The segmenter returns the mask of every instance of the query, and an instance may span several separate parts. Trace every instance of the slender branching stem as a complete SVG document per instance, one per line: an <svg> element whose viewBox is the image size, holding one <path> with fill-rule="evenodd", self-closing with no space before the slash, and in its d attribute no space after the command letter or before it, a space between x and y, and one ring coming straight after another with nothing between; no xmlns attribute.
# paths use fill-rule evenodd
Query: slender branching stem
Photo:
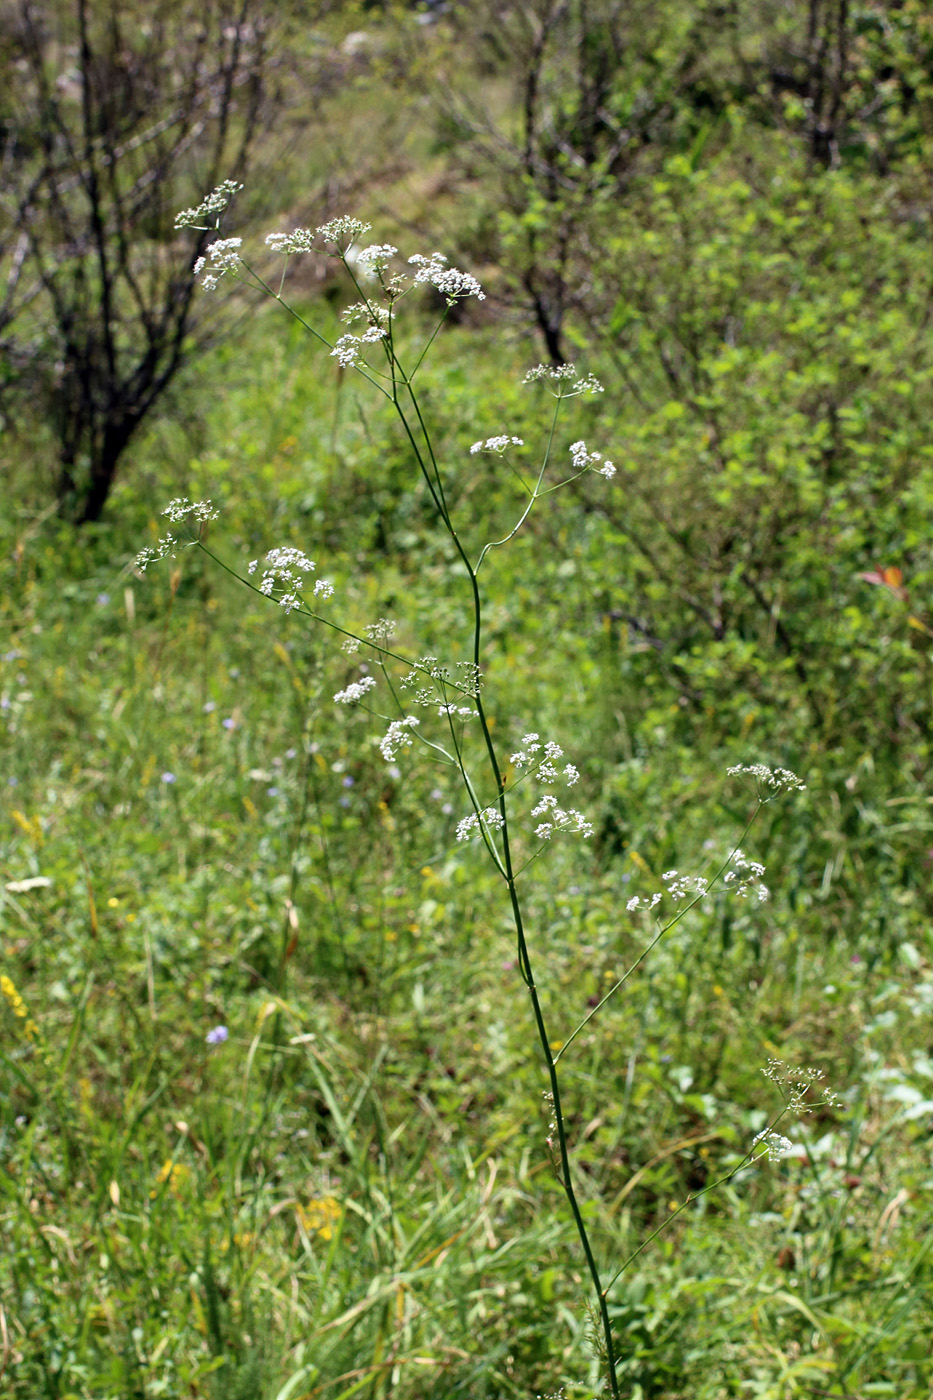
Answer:
<svg viewBox="0 0 933 1400"><path fill-rule="evenodd" d="M758 805L745 827L738 841L713 877L708 888L689 902L659 930L657 934L642 950L637 958L568 1036L557 1055L558 1059L569 1049L570 1045L615 994L628 980L667 933L709 894L728 867L733 857L740 848L764 804L760 799Z"/></svg>
<svg viewBox="0 0 933 1400"><path fill-rule="evenodd" d="M561 1183L571 1211L596 1296L605 1343L608 1379L613 1400L619 1400L613 1336L607 1298L574 1186L556 1063L534 976L515 873L512 861L506 786L479 686L482 657L482 601L476 569L472 565L448 513L430 435L409 380L408 390L423 436L437 485L437 491L397 401L396 405L438 509L438 513L466 569L471 588L473 620L473 662L477 675L476 708L497 793L502 825L502 857L491 849L491 840L480 821L480 830L497 866L505 875L517 941L517 955L520 972L527 989L538 1036L547 1069L553 1113L557 1129ZM548 454L558 418L555 410L548 446ZM477 798L468 784L475 811L479 814Z"/></svg>

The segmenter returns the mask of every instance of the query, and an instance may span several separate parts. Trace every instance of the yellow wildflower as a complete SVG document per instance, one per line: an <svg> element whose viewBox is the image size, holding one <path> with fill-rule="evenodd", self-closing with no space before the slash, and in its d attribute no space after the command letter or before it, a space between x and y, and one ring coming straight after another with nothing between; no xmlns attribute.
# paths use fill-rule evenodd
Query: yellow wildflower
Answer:
<svg viewBox="0 0 933 1400"><path fill-rule="evenodd" d="M4 974L0 978L0 992L6 1000L13 1014L22 1024L21 1028L24 1039L37 1045L42 1052L45 1063L49 1064L49 1057L45 1049L42 1036L38 1025L30 1015L27 1005L10 977Z"/></svg>
<svg viewBox="0 0 933 1400"><path fill-rule="evenodd" d="M301 1203L297 1204L296 1213L301 1224L308 1234L316 1234L322 1241L328 1241L333 1238L335 1226L342 1214L342 1206L332 1195L320 1198L312 1198L305 1207Z"/></svg>
<svg viewBox="0 0 933 1400"><path fill-rule="evenodd" d="M1 975L0 980L0 989L7 1000L14 1015L25 1020L28 1016L28 1011L24 1001L12 980L6 975Z"/></svg>
<svg viewBox="0 0 933 1400"><path fill-rule="evenodd" d="M168 1190L177 1198L181 1195L185 1187L190 1184L191 1170L185 1163L177 1162L167 1158L156 1177L156 1185L150 1192L150 1197L154 1199L161 1193L161 1188L168 1182Z"/></svg>

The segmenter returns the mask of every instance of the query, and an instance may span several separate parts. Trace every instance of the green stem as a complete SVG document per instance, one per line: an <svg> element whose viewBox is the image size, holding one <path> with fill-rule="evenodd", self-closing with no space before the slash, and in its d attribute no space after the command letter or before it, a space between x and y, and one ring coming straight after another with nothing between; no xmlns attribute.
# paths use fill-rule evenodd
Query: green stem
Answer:
<svg viewBox="0 0 933 1400"><path fill-rule="evenodd" d="M679 1206L650 1234L642 1241L612 1277L606 1288L607 1295L618 1280L636 1258L678 1218L692 1203L729 1182L742 1170L755 1159L755 1143L738 1163L724 1175L698 1191L691 1192ZM772 1132L784 1117L789 1110L785 1107L764 1131L765 1134Z"/></svg>
<svg viewBox="0 0 933 1400"><path fill-rule="evenodd" d="M764 803L759 799L759 804L740 836L739 840L712 879L708 890L700 894L675 915L644 948L636 960L583 1019L564 1042L558 1054L558 1059L602 1008L628 980L664 936L672 928L693 908L705 898L727 868L736 851L741 849L741 845L759 814Z"/></svg>
<svg viewBox="0 0 933 1400"><path fill-rule="evenodd" d="M613 1400L620 1400L611 1323L608 1310L607 1291L603 1289L598 1268L573 1183L556 1063L535 981L511 856L506 790L480 691L477 684L476 707L497 792L502 820L502 859L517 938L519 968L528 991L536 1027L547 1067L554 1117L557 1127L562 1185L573 1217L597 1299L605 1341L609 1384ZM479 678L482 653L482 602L477 576L448 514L441 487L441 501L434 495L439 514L467 571L472 593L473 613L473 663ZM425 444L440 485L437 463L415 393L408 383L408 390L425 440ZM419 464L430 486L430 480L420 453ZM414 446L413 438L406 422L406 430Z"/></svg>
<svg viewBox="0 0 933 1400"><path fill-rule="evenodd" d="M548 465L560 408L560 398L555 401L555 408L544 456L538 477L525 509L512 530L502 539L488 542L483 549L475 567L477 573L490 549L499 547L509 542L518 532L528 517L536 501L543 495L549 493L540 490L543 477Z"/></svg>

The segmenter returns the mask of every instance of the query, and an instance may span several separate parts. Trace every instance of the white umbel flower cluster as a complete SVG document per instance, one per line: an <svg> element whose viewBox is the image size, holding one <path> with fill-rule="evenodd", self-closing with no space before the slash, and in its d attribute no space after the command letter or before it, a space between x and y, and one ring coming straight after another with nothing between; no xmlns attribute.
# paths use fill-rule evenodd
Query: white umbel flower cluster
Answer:
<svg viewBox="0 0 933 1400"><path fill-rule="evenodd" d="M641 908L650 910L654 908L660 903L663 896L660 892L656 892L649 898L643 898L636 896L631 897L627 902L626 906L627 912L634 912Z"/></svg>
<svg viewBox="0 0 933 1400"><path fill-rule="evenodd" d="M403 690L415 690L414 702L424 707L436 702L447 705L447 695L451 689L466 695L478 695L482 682L481 673L473 662L456 662L457 678L452 680L449 667L440 663L436 656L424 656L417 661L414 669L401 678L400 685ZM422 686L421 682L427 678L433 682L433 686ZM452 710L441 709L440 713L452 713Z"/></svg>
<svg viewBox="0 0 933 1400"><path fill-rule="evenodd" d="M732 853L731 862L733 868L724 874L723 881L729 892L740 897L746 897L750 889L754 888L760 903L769 899L769 891L764 884L758 883L765 872L765 866L758 862L749 860L742 851L737 849Z"/></svg>
<svg viewBox="0 0 933 1400"><path fill-rule="evenodd" d="M766 1130L755 1135L753 1142L753 1146L763 1145L767 1151L759 1155L758 1161L764 1157L773 1162L780 1161L797 1150L789 1139L773 1130Z"/></svg>
<svg viewBox="0 0 933 1400"><path fill-rule="evenodd" d="M232 199L243 187L241 183L227 179L216 187L198 206L180 211L175 217L175 230L187 227L202 229L216 226L216 219L214 224L205 224L205 220L211 215L218 215L225 209Z"/></svg>
<svg viewBox="0 0 933 1400"><path fill-rule="evenodd" d="M339 217L320 226L315 230L300 227L288 232L274 232L267 235L265 242L271 251L288 256L306 253L314 249L316 239L339 245L342 251L338 256L345 256L352 246L370 231L371 225L349 217Z"/></svg>
<svg viewBox="0 0 933 1400"><path fill-rule="evenodd" d="M547 817L535 829L535 836L541 840L548 840L555 834L566 832L581 834L585 839L593 835L593 826L578 810L561 808L556 797L549 793L543 795L530 814L533 819Z"/></svg>
<svg viewBox="0 0 933 1400"><path fill-rule="evenodd" d="M473 443L470 448L471 456L484 451L501 455L511 446L524 446L523 439L515 436L500 435Z"/></svg>
<svg viewBox="0 0 933 1400"><path fill-rule="evenodd" d="M558 773L557 763L563 756L563 751L560 745L552 741L542 741L538 733L532 732L523 736L522 749L511 755L510 762L517 769L526 768L543 782L556 782L561 775L568 786L574 785L579 780L579 772L573 764L565 765L561 774Z"/></svg>
<svg viewBox="0 0 933 1400"><path fill-rule="evenodd" d="M192 502L187 498L174 498L161 513L173 523L178 524L189 518L203 524L218 518L219 511L213 508L211 500Z"/></svg>
<svg viewBox="0 0 933 1400"><path fill-rule="evenodd" d="M397 254L398 250L395 246L388 244L373 244L357 253L355 259L356 263L372 274L377 274L385 270L393 257Z"/></svg>
<svg viewBox="0 0 933 1400"><path fill-rule="evenodd" d="M203 525L217 518L219 513L212 505L211 500L192 502L187 498L174 498L161 513L174 524L180 524L186 521L197 522L199 536ZM196 540L179 541L174 534L170 533L158 541L156 545L144 548L135 558L135 568L144 573L148 565L170 555L174 555L177 548L186 547L196 542Z"/></svg>
<svg viewBox="0 0 933 1400"><path fill-rule="evenodd" d="M575 364L565 364L557 366L539 364L525 373L522 383L544 382L554 397L565 398L583 394L595 394L604 392L602 384L591 374L578 378Z"/></svg>
<svg viewBox="0 0 933 1400"><path fill-rule="evenodd" d="M332 219L313 230L304 227L268 233L264 244L273 253L288 257L308 253L317 247L329 255L354 264L362 277L378 279L383 295L392 303L412 286L430 285L445 298L449 308L468 296L484 301L485 294L476 276L450 265L446 256L439 252L413 255L407 259L413 273L386 276L399 250L388 242L359 247L371 229L371 225L353 217L343 216ZM241 238L216 239L195 262L194 272L207 290L214 290L225 273L241 267ZM242 186L234 181L224 181L197 206L178 212L175 227L218 228L220 214ZM343 366L353 366L359 361L359 343L342 336L332 352ZM380 317L369 309L370 330L360 339L364 342L379 339L378 324ZM579 385L573 392L581 392Z"/></svg>
<svg viewBox="0 0 933 1400"><path fill-rule="evenodd" d="M837 1095L825 1086L825 1073L820 1069L810 1066L790 1066L773 1056L762 1069L764 1076L777 1086L785 1100L787 1111L797 1115L805 1115L813 1112L817 1107L826 1106L834 1107L838 1105Z"/></svg>
<svg viewBox="0 0 933 1400"><path fill-rule="evenodd" d="M675 868L662 873L661 881L665 888L663 893L655 892L650 898L634 896L627 901L626 908L629 913L641 909L652 911L661 901L664 894L677 901L702 899L710 893L711 883L705 876L682 874ZM723 876L723 886L727 893L744 898L753 890L760 902L767 902L770 893L761 880L766 868L761 863L749 860L742 851L737 849L730 856L730 868Z"/></svg>
<svg viewBox="0 0 933 1400"><path fill-rule="evenodd" d="M760 799L766 801L781 792L805 791L807 787L796 774L789 770L782 768L773 769L763 764L754 764L750 765L737 765L727 768L728 776L748 776L755 779Z"/></svg>
<svg viewBox="0 0 933 1400"><path fill-rule="evenodd" d="M461 842L470 840L473 836L483 830L487 832L494 830L501 830L505 824L499 809L490 806L482 810L479 814L472 813L462 819L458 824L456 830L456 839Z"/></svg>
<svg viewBox="0 0 933 1400"><path fill-rule="evenodd" d="M351 217L341 216L317 227L316 233L323 241L341 245L348 249L355 243L360 241L371 229L371 225Z"/></svg>
<svg viewBox="0 0 933 1400"><path fill-rule="evenodd" d="M287 233L274 232L267 235L265 242L272 252L289 256L306 252L312 251L315 235L313 231L303 228L298 228Z"/></svg>
<svg viewBox="0 0 933 1400"><path fill-rule="evenodd" d="M418 717L409 716L391 723L387 732L380 742L379 746L383 758L388 762L392 762L401 748L412 746L413 742L412 730L420 724Z"/></svg>
<svg viewBox="0 0 933 1400"><path fill-rule="evenodd" d="M341 320L348 324L352 324L361 319L366 320L369 324L387 326L391 316L390 308L381 307L373 303L359 302L346 307L341 314Z"/></svg>
<svg viewBox="0 0 933 1400"><path fill-rule="evenodd" d="M386 337L387 331L383 326L372 324L359 336L347 333L339 337L330 353L331 357L336 357L341 367L348 368L360 363L362 356L362 345L377 342Z"/></svg>
<svg viewBox="0 0 933 1400"><path fill-rule="evenodd" d="M180 544L174 535L168 534L165 538L160 538L154 546L147 546L138 553L134 561L134 566L140 573L144 573L149 564L156 562L170 555L174 556L175 550Z"/></svg>
<svg viewBox="0 0 933 1400"><path fill-rule="evenodd" d="M612 461L604 460L600 452L589 452L584 441L579 441L571 445L570 452L575 471L582 473L587 470L594 470L608 479L612 478L616 473L616 469Z"/></svg>
<svg viewBox="0 0 933 1400"><path fill-rule="evenodd" d="M538 733L530 732L523 736L521 749L512 755L510 761L514 768L527 770L518 781L532 778L551 785L561 782L569 788L579 780L579 772L573 764L558 765L564 752L558 743L542 740ZM540 795L530 812L531 819L539 824L534 829L534 834L542 843L559 834L577 834L586 839L594 833L592 823L577 809L563 807L554 792L545 792ZM457 840L466 841L478 833L481 823L474 814L460 821L457 830ZM503 825L498 809L489 808L485 811L493 813L488 822L483 821L486 830L498 829Z"/></svg>
<svg viewBox="0 0 933 1400"><path fill-rule="evenodd" d="M204 256L198 258L193 267L193 273L195 277L201 276L201 284L205 290L212 291L216 288L221 278L229 271L235 270L241 263L239 250L242 245L242 239L235 237L217 240L206 248Z"/></svg>
<svg viewBox="0 0 933 1400"><path fill-rule="evenodd" d="M661 879L667 893L672 899L680 900L697 896L703 896L709 891L709 881L705 876L681 875L675 868L662 874Z"/></svg>
<svg viewBox="0 0 933 1400"><path fill-rule="evenodd" d="M429 257L418 254L412 255L408 260L409 265L418 268L413 281L417 284L430 284L446 298L448 305L452 305L463 297L472 296L481 301L485 299L485 295L478 280L470 274L446 265L448 261L443 254L436 252Z"/></svg>
<svg viewBox="0 0 933 1400"><path fill-rule="evenodd" d="M315 570L315 564L300 550L294 547L276 547L267 553L263 565L263 572L257 588L266 596L275 599L288 613L300 606L305 582L303 575ZM312 591L312 596L325 598L333 596L334 588L327 580L317 580ZM259 567L259 560L252 560L248 567L248 574L253 575Z"/></svg>
<svg viewBox="0 0 933 1400"><path fill-rule="evenodd" d="M334 695L334 703L350 705L359 703L369 691L375 688L377 683L373 676L364 676L358 681L352 682L344 689Z"/></svg>

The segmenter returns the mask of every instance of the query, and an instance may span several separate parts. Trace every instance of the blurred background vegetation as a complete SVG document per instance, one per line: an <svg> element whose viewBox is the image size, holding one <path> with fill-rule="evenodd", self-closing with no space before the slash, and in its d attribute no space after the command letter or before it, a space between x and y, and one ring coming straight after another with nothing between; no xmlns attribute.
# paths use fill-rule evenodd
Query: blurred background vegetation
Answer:
<svg viewBox="0 0 933 1400"><path fill-rule="evenodd" d="M193 550L142 579L132 567L170 497L210 498L223 509L210 542L233 567L282 542L304 547L334 583L349 626L393 616L404 652L454 655L464 648L460 579L395 427L371 394L270 306L243 292L196 293L189 270L205 241L173 220L224 177L245 181L225 228L260 247L265 233L352 212L406 254L439 248L481 278L488 296L445 329L424 369L423 391L465 536L474 548L510 524L518 497L499 460L469 457L470 442L504 430L543 445L547 415L520 380L529 363L572 361L604 381L606 394L569 412L560 431L611 456L619 473L545 506L488 573L489 691L501 733L546 732L579 764L593 843L553 850L529 897L549 1014L568 1033L649 935L624 909L670 866L692 871L727 853L750 809L726 766L760 761L800 772L807 794L767 809L748 843L774 893L764 910L713 900L690 916L578 1041L567 1071L571 1129L600 1256L610 1274L682 1199L737 1162L778 1104L760 1070L770 1056L821 1067L843 1104L792 1125L793 1155L741 1175L685 1213L625 1273L612 1294L624 1392L634 1397L929 1397L933 1215L931 692L933 445L933 15L923 0L526 0L411 6L158 0L147 8L72 0L4 0L0 8L0 472L0 937L0 1385L17 1400L208 1396L223 1399L591 1396L598 1376L573 1229L544 1149L548 1114L495 882L453 835L463 800L436 772L385 768L365 714L335 717L331 697L354 673L330 639L246 594ZM307 261L289 284L304 315L334 334L344 294L328 262ZM414 340L432 321L405 306Z"/></svg>

